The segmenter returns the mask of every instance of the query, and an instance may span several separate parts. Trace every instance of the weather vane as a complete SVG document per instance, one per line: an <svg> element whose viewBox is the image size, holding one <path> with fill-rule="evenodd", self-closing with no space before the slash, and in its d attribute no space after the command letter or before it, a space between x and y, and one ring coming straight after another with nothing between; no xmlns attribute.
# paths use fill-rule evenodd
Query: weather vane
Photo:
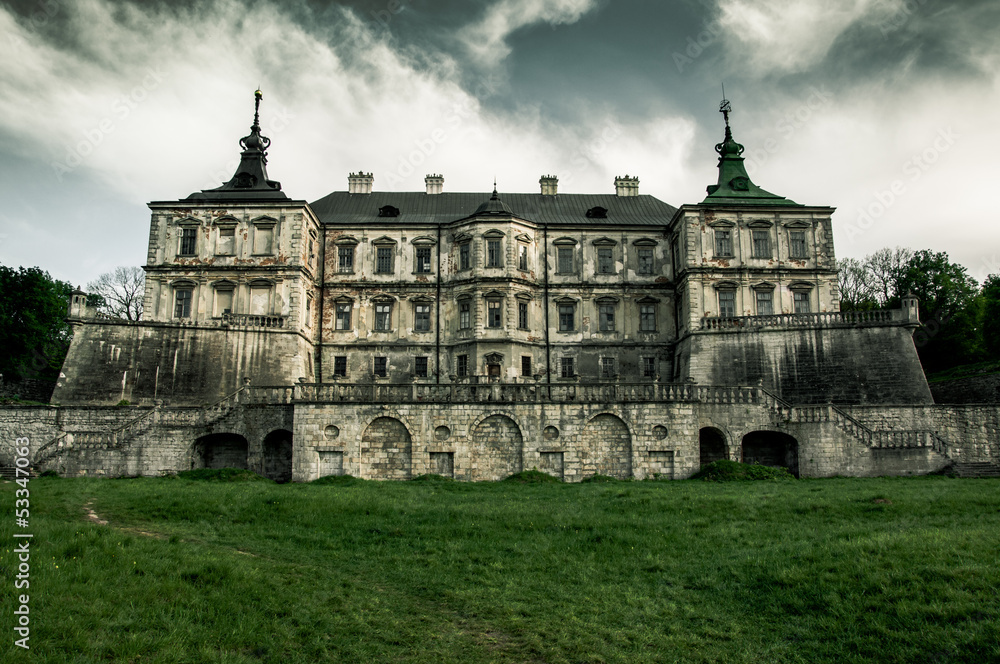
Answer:
<svg viewBox="0 0 1000 664"><path fill-rule="evenodd" d="M724 88L724 82L722 85L722 99L719 110L724 116L726 127L729 127L729 122L728 115L731 110L731 106L730 102L726 98Z"/></svg>

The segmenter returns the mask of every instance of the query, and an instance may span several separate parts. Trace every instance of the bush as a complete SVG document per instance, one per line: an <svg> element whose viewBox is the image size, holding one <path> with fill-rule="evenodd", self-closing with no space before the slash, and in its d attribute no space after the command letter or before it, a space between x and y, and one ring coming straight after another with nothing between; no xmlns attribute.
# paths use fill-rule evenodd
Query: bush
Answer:
<svg viewBox="0 0 1000 664"><path fill-rule="evenodd" d="M619 481L615 478L607 475L596 474L582 480L582 482L596 482L601 483L614 482Z"/></svg>
<svg viewBox="0 0 1000 664"><path fill-rule="evenodd" d="M130 406L131 405L129 400L123 399L122 399L115 405L119 407L123 407Z"/></svg>
<svg viewBox="0 0 1000 664"><path fill-rule="evenodd" d="M317 485L353 485L362 483L366 480L347 474L343 475L332 475L324 476L310 482L310 484Z"/></svg>
<svg viewBox="0 0 1000 664"><path fill-rule="evenodd" d="M454 482L454 478L436 474L429 473L414 477L409 481L418 482Z"/></svg>
<svg viewBox="0 0 1000 664"><path fill-rule="evenodd" d="M535 469L532 469L514 474L504 479L503 481L525 484L561 483L563 481L558 478Z"/></svg>
<svg viewBox="0 0 1000 664"><path fill-rule="evenodd" d="M60 478L59 472L52 470L45 470L37 476L39 477Z"/></svg>
<svg viewBox="0 0 1000 664"><path fill-rule="evenodd" d="M246 469L231 468L213 469L204 468L178 472L177 476L183 479L200 481L236 482L243 481L272 481Z"/></svg>
<svg viewBox="0 0 1000 664"><path fill-rule="evenodd" d="M773 481L790 480L795 478L786 468L764 466L756 464L747 464L726 460L718 460L703 467L691 477L691 479L717 482L758 480Z"/></svg>

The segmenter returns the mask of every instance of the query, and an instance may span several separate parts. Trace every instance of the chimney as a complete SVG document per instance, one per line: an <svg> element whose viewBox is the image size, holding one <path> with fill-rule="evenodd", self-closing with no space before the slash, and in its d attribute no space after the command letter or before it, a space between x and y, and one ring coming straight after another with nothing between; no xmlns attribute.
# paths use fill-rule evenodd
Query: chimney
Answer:
<svg viewBox="0 0 1000 664"><path fill-rule="evenodd" d="M357 173L349 173L349 193L354 194L371 194L374 179L372 174L361 171Z"/></svg>
<svg viewBox="0 0 1000 664"><path fill-rule="evenodd" d="M627 174L623 177L619 176L615 178L616 195L620 197L633 196L638 196L639 194L638 189L639 181L638 177L629 177Z"/></svg>
<svg viewBox="0 0 1000 664"><path fill-rule="evenodd" d="M553 175L542 175L539 181L541 188L541 195L550 195L554 196L557 194L558 178Z"/></svg>
<svg viewBox="0 0 1000 664"><path fill-rule="evenodd" d="M429 174L425 176L426 194L430 195L441 194L443 190L444 179L442 175L438 174Z"/></svg>

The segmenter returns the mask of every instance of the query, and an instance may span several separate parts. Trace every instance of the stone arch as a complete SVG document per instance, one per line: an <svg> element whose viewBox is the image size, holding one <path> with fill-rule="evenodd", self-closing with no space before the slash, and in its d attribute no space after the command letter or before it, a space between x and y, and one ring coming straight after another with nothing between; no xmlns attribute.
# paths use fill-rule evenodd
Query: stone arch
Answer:
<svg viewBox="0 0 1000 664"><path fill-rule="evenodd" d="M744 463L753 463L773 467L786 467L794 476L798 477L798 442L794 437L782 432L762 430L748 432L742 439L742 458Z"/></svg>
<svg viewBox="0 0 1000 664"><path fill-rule="evenodd" d="M292 478L292 457L293 453L292 432L285 429L276 429L265 437L263 443L263 476L281 483L289 482Z"/></svg>
<svg viewBox="0 0 1000 664"><path fill-rule="evenodd" d="M206 468L212 469L229 468L248 469L249 446L245 437L232 433L213 433L198 438L194 443L191 456L191 469Z"/></svg>
<svg viewBox="0 0 1000 664"><path fill-rule="evenodd" d="M621 479L626 479L632 476L632 436L626 423L617 415L610 413L601 413L592 418L584 428L580 439L581 447L580 454L583 465L583 476L596 474L605 475Z"/></svg>
<svg viewBox="0 0 1000 664"><path fill-rule="evenodd" d="M367 479L387 479L402 480L409 479L411 475L411 462L412 444L410 432L400 420L393 417L377 417L367 426L362 435L360 451L362 474Z"/></svg>
<svg viewBox="0 0 1000 664"><path fill-rule="evenodd" d="M470 456L470 479L474 481L493 480L500 480L523 469L523 438L520 427L513 419L504 414L494 413L482 419L474 426L470 440L469 450Z"/></svg>
<svg viewBox="0 0 1000 664"><path fill-rule="evenodd" d="M699 457L700 467L718 460L728 459L728 448L725 434L720 429L713 427L702 427L699 432Z"/></svg>

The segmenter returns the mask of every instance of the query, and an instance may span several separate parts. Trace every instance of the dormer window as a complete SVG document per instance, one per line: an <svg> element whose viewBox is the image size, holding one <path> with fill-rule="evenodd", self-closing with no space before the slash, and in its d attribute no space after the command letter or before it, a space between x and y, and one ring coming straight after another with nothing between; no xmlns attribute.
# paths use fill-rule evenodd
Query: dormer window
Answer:
<svg viewBox="0 0 1000 664"><path fill-rule="evenodd" d="M600 219L607 218L607 209L599 206L595 206L587 210L586 215L587 218L598 218Z"/></svg>
<svg viewBox="0 0 1000 664"><path fill-rule="evenodd" d="M400 213L399 209L391 205L386 205L379 208L378 217L398 217Z"/></svg>

